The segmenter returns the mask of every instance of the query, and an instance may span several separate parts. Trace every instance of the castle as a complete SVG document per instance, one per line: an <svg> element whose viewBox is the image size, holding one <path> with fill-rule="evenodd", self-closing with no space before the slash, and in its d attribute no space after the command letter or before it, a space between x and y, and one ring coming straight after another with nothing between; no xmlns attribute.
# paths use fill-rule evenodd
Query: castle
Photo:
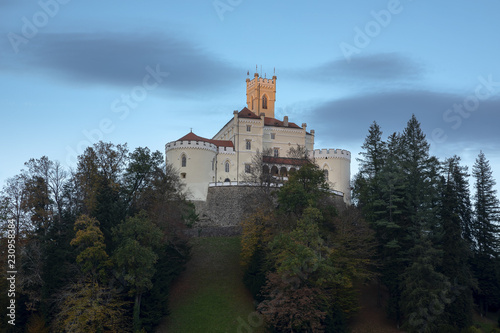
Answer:
<svg viewBox="0 0 500 333"><path fill-rule="evenodd" d="M185 182L190 201L207 201L208 188L218 186L248 186L245 175L250 172L254 156L260 152L269 152L263 159L263 172L286 180L289 173L294 172L303 164L303 160L286 156L291 147L305 147L308 153L308 157L324 171L332 191L349 204L351 199L350 188L350 169L351 155L349 151L338 149L314 149L315 130L307 131L306 122L300 126L290 121L286 115L282 121L275 118L276 87L276 75L270 79L264 78L255 73L253 79L246 78L247 106L240 111L234 111L233 116L212 139L203 138L191 132L175 141L167 143L165 149L167 163L171 163L178 171L181 179Z"/></svg>

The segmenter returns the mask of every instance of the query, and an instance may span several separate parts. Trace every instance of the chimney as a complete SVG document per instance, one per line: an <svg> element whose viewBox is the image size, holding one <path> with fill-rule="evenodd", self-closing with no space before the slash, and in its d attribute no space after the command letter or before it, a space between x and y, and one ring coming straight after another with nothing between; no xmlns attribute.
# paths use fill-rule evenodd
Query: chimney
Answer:
<svg viewBox="0 0 500 333"><path fill-rule="evenodd" d="M306 123L302 123L302 127L305 131L306 130L307 124Z"/></svg>
<svg viewBox="0 0 500 333"><path fill-rule="evenodd" d="M288 127L288 116L284 116L284 118L283 123L285 127Z"/></svg>

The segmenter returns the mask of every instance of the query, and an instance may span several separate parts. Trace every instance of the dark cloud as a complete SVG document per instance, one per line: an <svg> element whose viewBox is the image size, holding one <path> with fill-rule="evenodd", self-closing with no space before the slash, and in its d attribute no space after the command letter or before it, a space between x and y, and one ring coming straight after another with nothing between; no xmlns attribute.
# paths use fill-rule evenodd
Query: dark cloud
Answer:
<svg viewBox="0 0 500 333"><path fill-rule="evenodd" d="M59 33L57 34L40 34L36 36L25 45L21 45L19 54L9 56L10 61L16 64L15 68L26 70L44 71L51 75L59 76L75 83L90 83L123 85L127 86L141 84L143 77L147 74L146 67L156 68L158 65L162 72L169 72L169 76L160 86L175 91L192 91L209 90L230 85L235 80L241 79L243 71L226 62L222 59L193 44L175 37L163 34L107 33L92 34L74 33Z"/></svg>
<svg viewBox="0 0 500 333"><path fill-rule="evenodd" d="M358 81L362 80L379 81L406 81L419 79L424 72L423 66L412 59L397 53L384 53L382 54L367 55L355 57L349 62L344 59L335 60L316 67L303 70L294 71L292 72L301 78L308 78L312 80L322 80L345 83L345 81Z"/></svg>
<svg viewBox="0 0 500 333"><path fill-rule="evenodd" d="M430 142L435 145L455 145L462 143L474 142L479 144L490 145L495 141L500 147L500 132L497 127L500 122L500 98L492 98L479 102L477 109L473 112L466 112L467 118L455 112L445 115L446 110L453 110L453 105L462 104L467 96L425 91L396 91L377 94L354 96L327 102L313 108L308 116L310 122L324 139L348 142L362 142L367 135L369 126L373 121L377 121L384 132L384 138L394 132L402 132L412 114L415 114L427 136Z"/></svg>

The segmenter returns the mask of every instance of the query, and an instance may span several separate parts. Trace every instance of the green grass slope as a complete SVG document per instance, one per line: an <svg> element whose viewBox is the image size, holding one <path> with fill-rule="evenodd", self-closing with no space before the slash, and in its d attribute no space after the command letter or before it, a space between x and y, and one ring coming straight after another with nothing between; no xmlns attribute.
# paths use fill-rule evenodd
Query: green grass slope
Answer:
<svg viewBox="0 0 500 333"><path fill-rule="evenodd" d="M264 325L260 325L253 314L255 310L252 297L242 282L242 270L239 263L240 247L240 237L210 237L208 238L193 238L191 242L192 246L192 258L188 263L186 269L179 277L172 287L170 298L170 305L171 313L156 332L161 333L166 332L170 333L223 332L265 332ZM248 321L249 316L253 323Z"/></svg>

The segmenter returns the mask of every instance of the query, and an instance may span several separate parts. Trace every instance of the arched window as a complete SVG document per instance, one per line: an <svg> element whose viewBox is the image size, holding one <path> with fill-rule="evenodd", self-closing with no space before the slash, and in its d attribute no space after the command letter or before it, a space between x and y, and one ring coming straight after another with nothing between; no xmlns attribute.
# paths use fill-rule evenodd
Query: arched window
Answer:
<svg viewBox="0 0 500 333"><path fill-rule="evenodd" d="M262 107L263 109L267 109L268 108L267 105L268 100L267 99L267 95L263 95L262 102Z"/></svg>
<svg viewBox="0 0 500 333"><path fill-rule="evenodd" d="M328 180L329 174L328 168L327 170L326 167L323 171L326 179Z"/></svg>
<svg viewBox="0 0 500 333"><path fill-rule="evenodd" d="M230 170L230 165L229 161L226 161L225 164L225 172L227 172L227 174Z"/></svg>
<svg viewBox="0 0 500 333"><path fill-rule="evenodd" d="M187 163L187 160L186 155L183 154L181 158L181 165L182 167L186 167Z"/></svg>

